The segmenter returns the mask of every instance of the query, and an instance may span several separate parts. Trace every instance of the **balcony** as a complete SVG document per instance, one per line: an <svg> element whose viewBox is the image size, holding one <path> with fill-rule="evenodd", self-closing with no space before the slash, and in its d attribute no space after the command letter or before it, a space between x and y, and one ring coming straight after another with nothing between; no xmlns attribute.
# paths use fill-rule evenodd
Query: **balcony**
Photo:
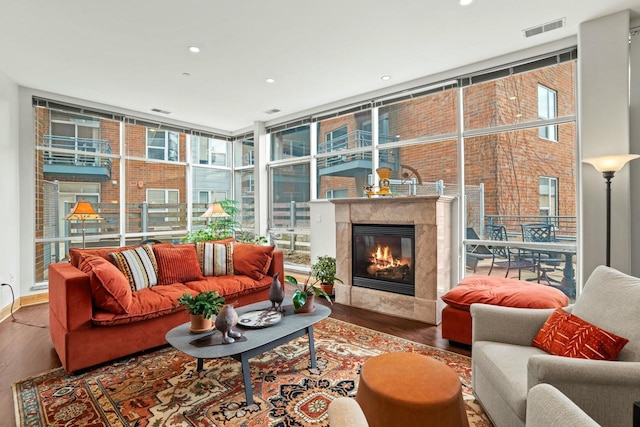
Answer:
<svg viewBox="0 0 640 427"><path fill-rule="evenodd" d="M353 177L360 176L371 173L372 167L372 151L353 151L355 150L372 146L372 133L367 131L358 130L336 138L318 144L318 154L329 153L335 153L334 156L318 158L318 168L319 176L334 176ZM386 166L396 170L398 169L399 161L396 154L396 150L385 150L380 152L380 162L379 166ZM385 143L393 141L392 137L380 135L380 143Z"/></svg>
<svg viewBox="0 0 640 427"><path fill-rule="evenodd" d="M44 174L62 178L69 177L101 179L110 179L112 170L112 159L100 155L111 154L111 147L107 141L102 140L45 135L43 139L43 146Z"/></svg>

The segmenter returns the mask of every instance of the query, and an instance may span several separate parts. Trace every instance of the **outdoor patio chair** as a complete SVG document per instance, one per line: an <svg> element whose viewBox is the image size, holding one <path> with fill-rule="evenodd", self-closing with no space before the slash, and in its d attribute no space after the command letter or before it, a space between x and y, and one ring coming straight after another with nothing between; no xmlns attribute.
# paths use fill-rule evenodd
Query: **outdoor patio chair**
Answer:
<svg viewBox="0 0 640 427"><path fill-rule="evenodd" d="M521 279L521 273L523 269L535 271L536 264L535 260L530 254L520 249L513 250L508 246L492 246L491 251L493 256L491 266L488 275L491 275L494 266L506 268L505 278L507 278L511 269L518 269L518 279ZM502 241L508 241L507 233L504 226L499 226L491 225L487 227L487 234L491 240Z"/></svg>
<svg viewBox="0 0 640 427"><path fill-rule="evenodd" d="M558 281L550 277L548 273L553 272L564 262L564 258L560 255L552 251L547 251L531 250L533 260L537 260L536 265L537 281L540 282L540 279L544 279L548 285ZM521 224L522 234L522 240L525 242L556 242L555 225L551 224Z"/></svg>
<svg viewBox="0 0 640 427"><path fill-rule="evenodd" d="M480 245L466 244L466 266L471 269L475 274L477 265L480 260L489 259L493 258L493 254L491 250L484 245ZM480 238L476 232L472 227L467 227L466 232L466 238L470 240L480 240Z"/></svg>

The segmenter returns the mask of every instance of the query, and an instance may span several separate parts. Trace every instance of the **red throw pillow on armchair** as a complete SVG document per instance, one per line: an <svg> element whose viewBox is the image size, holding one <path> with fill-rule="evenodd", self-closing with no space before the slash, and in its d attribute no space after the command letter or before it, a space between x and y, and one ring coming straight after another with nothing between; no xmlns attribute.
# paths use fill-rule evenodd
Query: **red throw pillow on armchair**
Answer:
<svg viewBox="0 0 640 427"><path fill-rule="evenodd" d="M552 313L534 339L532 345L554 355L595 360L616 360L619 353L629 340L599 328L572 314L568 315L563 309L559 308Z"/></svg>

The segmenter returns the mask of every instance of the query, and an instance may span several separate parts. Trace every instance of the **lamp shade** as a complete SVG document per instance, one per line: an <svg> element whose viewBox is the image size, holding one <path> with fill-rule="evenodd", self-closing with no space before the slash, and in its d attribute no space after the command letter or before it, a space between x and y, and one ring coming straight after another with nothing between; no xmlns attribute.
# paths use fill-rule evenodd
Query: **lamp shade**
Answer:
<svg viewBox="0 0 640 427"><path fill-rule="evenodd" d="M72 209L70 213L63 219L68 220L102 220L103 218L95 211L93 207L89 202L85 201L79 201Z"/></svg>
<svg viewBox="0 0 640 427"><path fill-rule="evenodd" d="M212 203L208 208L200 217L203 218L222 218L231 216L229 214L225 212L220 203Z"/></svg>
<svg viewBox="0 0 640 427"><path fill-rule="evenodd" d="M596 170L600 172L616 172L622 169L626 163L632 160L636 159L640 157L640 155L634 154L625 154L623 155L610 155L583 159L583 162L593 165Z"/></svg>

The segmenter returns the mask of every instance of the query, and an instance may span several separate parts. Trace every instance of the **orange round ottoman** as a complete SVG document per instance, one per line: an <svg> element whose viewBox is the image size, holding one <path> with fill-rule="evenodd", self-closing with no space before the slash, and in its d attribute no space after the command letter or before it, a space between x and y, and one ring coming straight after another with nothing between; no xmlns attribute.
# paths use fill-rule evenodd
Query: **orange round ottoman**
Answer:
<svg viewBox="0 0 640 427"><path fill-rule="evenodd" d="M416 426L431 426L435 427L460 426L469 427L459 378L453 370L443 363L420 354L399 352L380 355L367 360L362 366L356 398L365 415L370 427L383 426L387 427Z"/></svg>

